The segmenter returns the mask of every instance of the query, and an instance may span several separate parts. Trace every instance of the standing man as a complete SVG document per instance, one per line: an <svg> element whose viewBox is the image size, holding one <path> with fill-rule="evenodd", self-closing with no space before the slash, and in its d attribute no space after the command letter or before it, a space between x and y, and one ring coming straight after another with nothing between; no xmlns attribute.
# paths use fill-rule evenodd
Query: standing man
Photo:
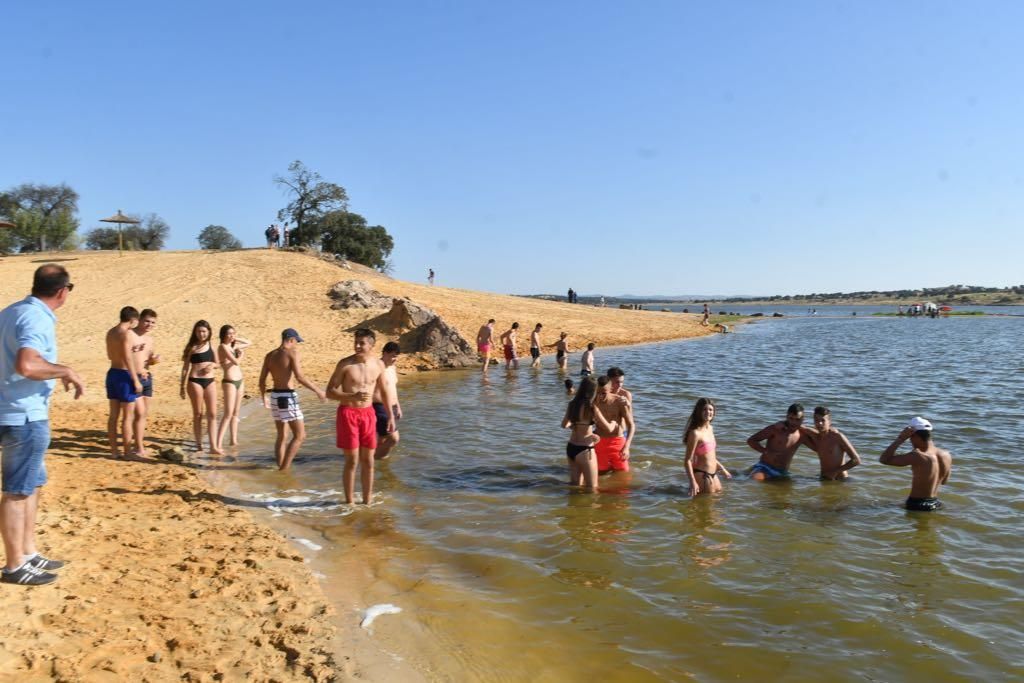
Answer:
<svg viewBox="0 0 1024 683"><path fill-rule="evenodd" d="M353 503L357 460L359 465L364 505L371 504L374 473L374 454L377 444L376 416L372 403L374 393L379 391L386 417L386 432L394 431L393 405L395 401L384 378L385 366L383 360L372 357L375 335L371 329L362 328L355 331L354 354L339 361L327 387L327 396L340 402L337 412L336 423L336 446L343 451L345 458L343 477L346 504Z"/></svg>
<svg viewBox="0 0 1024 683"><path fill-rule="evenodd" d="M106 375L105 385L109 405L108 428L108 439L111 456L115 459L128 458L132 446L135 417L135 404L138 397L144 391L140 379L141 370L136 367L136 358L135 348L140 344L140 339L133 329L138 324L139 312L134 307L126 306L121 309L119 316L119 323L106 332L106 350L110 365ZM118 441L118 425L120 421L122 439L120 447Z"/></svg>
<svg viewBox="0 0 1024 683"><path fill-rule="evenodd" d="M397 342L389 341L383 347L381 360L385 366L383 383L389 390L393 401L392 407L395 429L389 432L387 428L387 411L385 410L384 393L375 386L373 400L373 406L376 418L376 429L378 437L378 445L374 454L374 460L381 460L387 458L392 450L399 442L399 432L397 428L397 424L402 415L397 389L397 374L395 363L400 353L400 347Z"/></svg>
<svg viewBox="0 0 1024 683"><path fill-rule="evenodd" d="M905 503L906 510L915 511L933 511L941 508L942 504L937 497L939 486L948 482L951 471L952 459L950 453L935 446L932 437L932 426L930 422L921 417L914 417L880 457L880 463L899 467L912 466L912 484L910 493ZM896 451L909 438L913 447L911 451L897 456Z"/></svg>
<svg viewBox="0 0 1024 683"><path fill-rule="evenodd" d="M768 426L747 439L748 446L761 454L759 461L749 468L746 473L753 479L762 481L788 478L790 465L797 449L802 444L812 449L814 447L809 438L800 428L804 419L804 410L802 404L794 403L788 408L785 420ZM762 441L767 442L763 446Z"/></svg>
<svg viewBox="0 0 1024 683"><path fill-rule="evenodd" d="M430 285L434 285L435 274L433 269L429 267L428 272L428 281Z"/></svg>
<svg viewBox="0 0 1024 683"><path fill-rule="evenodd" d="M801 427L801 432L809 435L813 450L818 454L820 462L820 478L824 480L845 480L848 476L847 472L861 463L860 457L856 450L844 434L832 426L830 408L823 406L818 406L813 410L815 429Z"/></svg>
<svg viewBox="0 0 1024 683"><path fill-rule="evenodd" d="M519 324L518 322L514 322L509 330L503 333L499 339L503 346L503 351L506 362L506 370L508 371L513 368L518 369L517 344L517 339Z"/></svg>
<svg viewBox="0 0 1024 683"><path fill-rule="evenodd" d="M280 346L266 355L260 372L259 387L264 407L269 408L276 426L275 459L280 471L288 469L305 438L304 417L299 405L295 387L295 382L314 392L322 403L325 399L325 393L306 379L302 373L298 345L304 341L295 329L287 328L282 333ZM273 380L273 387L268 398L266 387L266 379L269 374ZM285 448L285 425L290 428L291 438Z"/></svg>
<svg viewBox="0 0 1024 683"><path fill-rule="evenodd" d="M540 364L541 348L541 344L540 333L542 329L542 323L537 323L531 334L530 341L530 352L532 360L531 367L538 368Z"/></svg>
<svg viewBox="0 0 1024 683"><path fill-rule="evenodd" d="M159 355L155 353L154 341L151 332L155 328L157 316L155 311L147 308L141 311L138 326L134 329L138 337L138 343L131 348L135 356L135 365L139 372L139 380L143 390L135 402L135 410L134 433L136 446L135 451L138 456L147 456L144 446L144 435L153 394L153 384L152 375L149 368L159 362Z"/></svg>
<svg viewBox="0 0 1024 683"><path fill-rule="evenodd" d="M587 344L587 349L583 354L581 360L582 367L581 370L581 376L584 377L590 376L594 374L594 353L595 343L591 342Z"/></svg>
<svg viewBox="0 0 1024 683"><path fill-rule="evenodd" d="M611 391L612 382L608 376L598 377L598 389L594 406L615 429L605 430L600 422L594 427L601 440L593 447L598 463L598 474L604 474L616 471L629 471L630 446L636 432L630 404Z"/></svg>
<svg viewBox="0 0 1024 683"><path fill-rule="evenodd" d="M490 360L490 354L493 342L493 330L495 323L495 319L489 319L487 323L480 328L476 340L478 351L483 359L482 373L486 373L488 369Z"/></svg>
<svg viewBox="0 0 1024 683"><path fill-rule="evenodd" d="M37 551L34 532L39 502L39 489L47 480L44 456L50 441L49 416L50 398L57 380L61 380L65 390L75 387L74 399L78 399L85 392L82 380L70 367L57 365L57 349L54 311L63 306L74 286L65 268L56 264L44 264L35 271L31 295L0 312L0 447L2 454L0 480L0 523L6 560L0 581L20 585L43 585L55 581L57 576L49 572L63 567L63 562L46 558Z"/></svg>
<svg viewBox="0 0 1024 683"><path fill-rule="evenodd" d="M623 370L616 366L609 368L606 374L610 381L610 393L616 396L622 397L631 407L633 403L633 397L630 391L624 388L624 382L625 374Z"/></svg>

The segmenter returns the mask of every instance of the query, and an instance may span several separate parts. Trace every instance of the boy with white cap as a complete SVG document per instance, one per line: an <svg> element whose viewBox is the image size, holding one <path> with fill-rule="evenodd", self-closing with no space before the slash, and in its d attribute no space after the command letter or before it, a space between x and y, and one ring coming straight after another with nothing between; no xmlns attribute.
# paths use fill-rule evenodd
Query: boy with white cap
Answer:
<svg viewBox="0 0 1024 683"><path fill-rule="evenodd" d="M932 424L922 417L914 417L880 457L880 463L901 467L911 465L913 475L911 491L906 501L906 509L914 511L935 511L943 506L937 497L939 486L947 482L950 474L952 459L950 453L935 446L932 440ZM896 450L909 438L914 449L904 454L897 455Z"/></svg>

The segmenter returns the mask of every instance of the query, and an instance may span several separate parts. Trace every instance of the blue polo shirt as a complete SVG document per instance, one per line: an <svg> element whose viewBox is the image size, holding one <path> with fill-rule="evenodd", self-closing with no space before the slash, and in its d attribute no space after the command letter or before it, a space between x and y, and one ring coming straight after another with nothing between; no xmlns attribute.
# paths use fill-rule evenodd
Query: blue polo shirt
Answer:
<svg viewBox="0 0 1024 683"><path fill-rule="evenodd" d="M48 362L57 363L57 346L55 330L56 317L51 309L39 299L30 296L0 311L0 425L18 425L48 419L49 400L57 380L36 381L28 379L18 374L15 369L18 350L22 348L33 348Z"/></svg>

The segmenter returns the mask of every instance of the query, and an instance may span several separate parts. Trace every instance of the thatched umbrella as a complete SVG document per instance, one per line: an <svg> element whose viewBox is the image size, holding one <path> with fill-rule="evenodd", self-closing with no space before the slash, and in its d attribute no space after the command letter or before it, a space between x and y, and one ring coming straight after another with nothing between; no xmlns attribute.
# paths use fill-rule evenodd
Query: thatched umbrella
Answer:
<svg viewBox="0 0 1024 683"><path fill-rule="evenodd" d="M119 239L119 255L123 255L123 247L122 224L138 224L142 221L125 215L120 210L114 215L104 219L100 219L100 222L118 223Z"/></svg>

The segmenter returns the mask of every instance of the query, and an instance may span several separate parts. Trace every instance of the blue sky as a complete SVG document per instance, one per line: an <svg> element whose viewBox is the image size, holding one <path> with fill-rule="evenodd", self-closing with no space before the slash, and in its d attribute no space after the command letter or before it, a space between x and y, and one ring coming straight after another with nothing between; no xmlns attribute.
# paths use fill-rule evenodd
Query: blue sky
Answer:
<svg viewBox="0 0 1024 683"><path fill-rule="evenodd" d="M531 2L75 3L42 1L8 6L4 18L4 93L0 100L0 189L23 182L68 183L78 191L83 232L114 211L160 214L173 227L169 248L196 248L195 237L206 224L223 224L251 247L287 200L271 180L296 158L349 191L351 209L388 228L397 244L393 257L396 277L420 281L433 266L442 285L515 293L556 292L663 294L774 294L971 284L1003 286L1023 283L1024 115L1024 4L1008 2Z"/></svg>

